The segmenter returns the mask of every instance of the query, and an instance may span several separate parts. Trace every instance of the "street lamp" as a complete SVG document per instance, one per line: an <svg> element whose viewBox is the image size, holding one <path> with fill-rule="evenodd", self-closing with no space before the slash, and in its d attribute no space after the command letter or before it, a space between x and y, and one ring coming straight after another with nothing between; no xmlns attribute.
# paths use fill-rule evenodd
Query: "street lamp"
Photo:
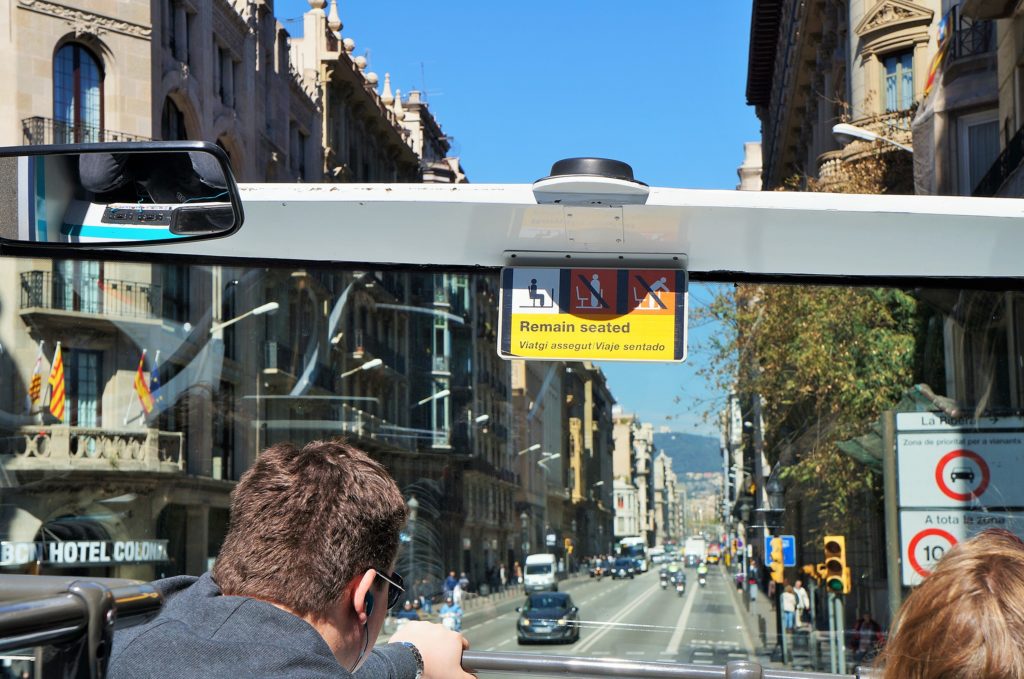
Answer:
<svg viewBox="0 0 1024 679"><path fill-rule="evenodd" d="M355 368L345 372L340 375L340 378L345 378L357 372L377 368L384 364L381 358L375 358Z"/></svg>
<svg viewBox="0 0 1024 679"><path fill-rule="evenodd" d="M541 444L537 443L517 452L517 456L521 456L529 452L538 450L542 447Z"/></svg>
<svg viewBox="0 0 1024 679"><path fill-rule="evenodd" d="M417 581L415 575L415 530L418 511L419 503L415 496L411 496L407 502L410 532L410 557L409 574L411 586L408 591L415 592L417 587Z"/></svg>
<svg viewBox="0 0 1024 679"><path fill-rule="evenodd" d="M426 404L431 401L446 397L450 395L451 393L449 389L443 389L430 396L424 398L417 402L417 406Z"/></svg>
<svg viewBox="0 0 1024 679"><path fill-rule="evenodd" d="M521 567L525 569L526 558L528 554L529 547L528 534L527 530L528 526L529 515L524 511L520 515L522 530L522 535L523 539L522 544L522 560Z"/></svg>
<svg viewBox="0 0 1024 679"><path fill-rule="evenodd" d="M845 145L853 141L853 139L859 139L869 141L878 141L887 143L909 153L913 153L913 148L902 144L882 136L863 128L846 123L838 123L832 127L832 133L840 144Z"/></svg>
<svg viewBox="0 0 1024 679"><path fill-rule="evenodd" d="M252 316L261 315L265 313L277 310L280 304L276 302L270 302L250 310L225 322L214 324L210 327L210 334L213 335L227 327L247 317Z"/></svg>

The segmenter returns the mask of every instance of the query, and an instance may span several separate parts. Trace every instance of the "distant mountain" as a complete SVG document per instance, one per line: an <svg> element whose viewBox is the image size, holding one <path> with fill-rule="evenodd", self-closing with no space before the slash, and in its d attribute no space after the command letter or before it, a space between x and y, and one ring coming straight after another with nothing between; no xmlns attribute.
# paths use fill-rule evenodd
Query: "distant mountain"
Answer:
<svg viewBox="0 0 1024 679"><path fill-rule="evenodd" d="M680 475L687 472L720 472L722 468L722 455L720 450L718 438L708 437L685 433L667 432L654 434L655 456L663 449L673 460L673 471Z"/></svg>

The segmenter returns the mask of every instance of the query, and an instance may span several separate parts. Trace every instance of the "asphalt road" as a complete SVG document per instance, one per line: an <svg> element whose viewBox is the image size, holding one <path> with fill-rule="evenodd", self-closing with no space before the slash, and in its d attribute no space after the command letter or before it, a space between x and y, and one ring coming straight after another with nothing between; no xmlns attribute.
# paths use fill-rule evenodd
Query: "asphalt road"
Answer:
<svg viewBox="0 0 1024 679"><path fill-rule="evenodd" d="M724 664L731 660L755 658L753 644L748 633L741 623L740 613L728 588L733 586L722 570L713 567L705 588L699 588L695 570L687 570L687 590L684 597L678 597L673 589L661 590L656 572L639 575L634 580L580 579L563 583L560 589L571 595L580 612L581 638L577 643L517 645L515 606L522 605L522 599L515 599L466 615L463 631L473 650L551 654L597 658L619 658L629 660L682 662L704 664Z"/></svg>

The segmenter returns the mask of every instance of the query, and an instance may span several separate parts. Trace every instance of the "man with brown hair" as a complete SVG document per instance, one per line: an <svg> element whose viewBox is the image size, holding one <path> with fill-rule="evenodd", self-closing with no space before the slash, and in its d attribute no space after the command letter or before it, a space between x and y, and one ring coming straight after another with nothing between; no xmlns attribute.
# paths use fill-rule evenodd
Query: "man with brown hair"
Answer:
<svg viewBox="0 0 1024 679"><path fill-rule="evenodd" d="M171 578L154 583L165 597L164 609L152 622L116 633L109 671L109 677L187 677L204 676L347 677L401 679L444 677L472 677L461 669L461 653L469 645L461 635L434 624L411 621L390 639L392 643L373 648L388 608L397 603L403 592L401 577L391 571L405 519L405 503L394 481L382 466L357 449L339 442L313 442L301 449L284 443L267 449L233 490L231 520L228 533L212 573Z"/></svg>

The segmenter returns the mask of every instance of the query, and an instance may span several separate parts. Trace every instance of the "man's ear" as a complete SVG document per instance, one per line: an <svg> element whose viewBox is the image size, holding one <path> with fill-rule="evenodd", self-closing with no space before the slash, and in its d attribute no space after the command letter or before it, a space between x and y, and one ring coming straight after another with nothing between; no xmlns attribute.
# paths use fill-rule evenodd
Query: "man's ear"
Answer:
<svg viewBox="0 0 1024 679"><path fill-rule="evenodd" d="M366 623L368 619L372 609L367 606L368 602L372 606L371 600L372 596L371 591L376 578L376 570L370 569L353 579L352 584L352 603L353 611L360 624Z"/></svg>

